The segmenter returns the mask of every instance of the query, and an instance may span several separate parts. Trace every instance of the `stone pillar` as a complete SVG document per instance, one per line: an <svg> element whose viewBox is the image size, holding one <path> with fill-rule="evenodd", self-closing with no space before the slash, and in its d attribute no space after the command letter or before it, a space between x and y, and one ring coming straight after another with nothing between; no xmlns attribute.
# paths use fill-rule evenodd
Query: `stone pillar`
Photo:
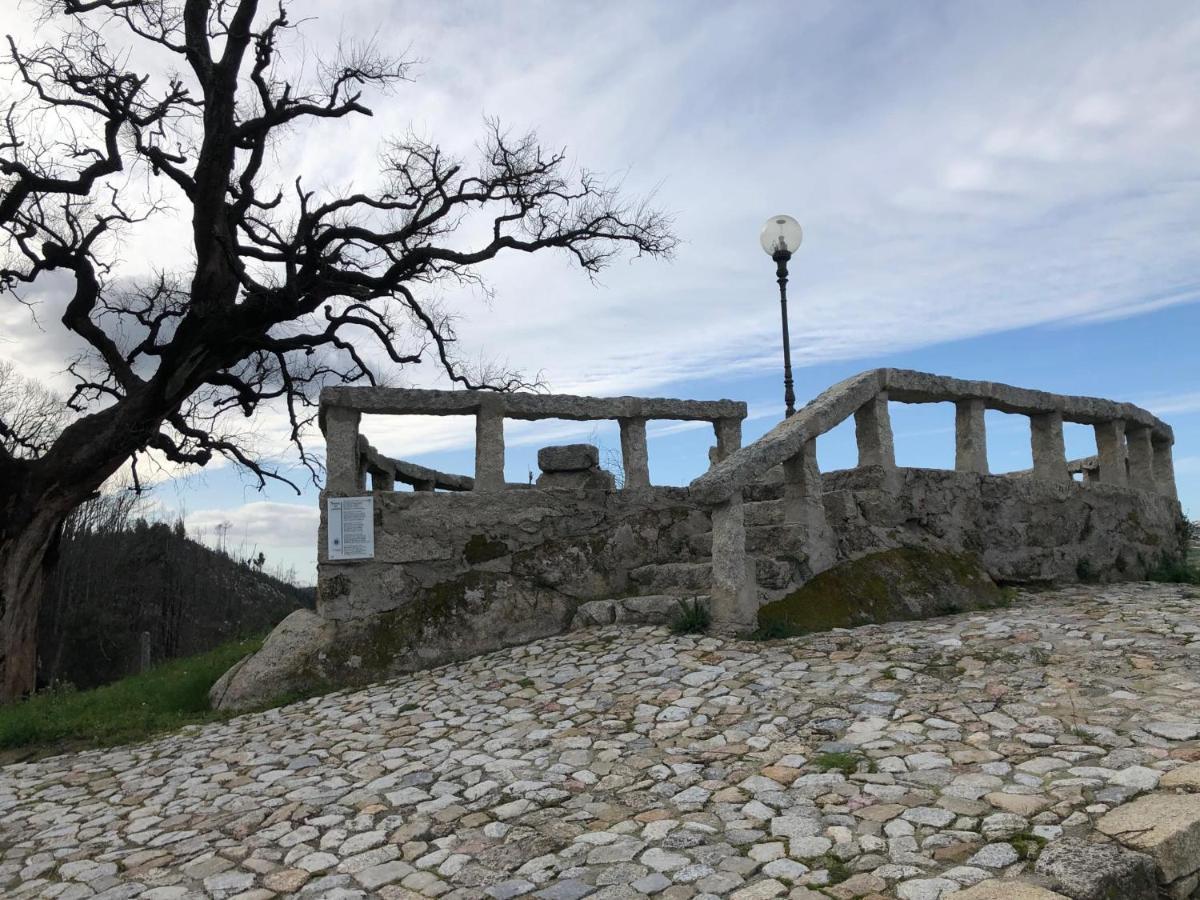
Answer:
<svg viewBox="0 0 1200 900"><path fill-rule="evenodd" d="M1172 443L1164 440L1164 441L1153 442L1153 472L1158 492L1174 500L1178 499L1173 460Z"/></svg>
<svg viewBox="0 0 1200 900"><path fill-rule="evenodd" d="M1128 458L1128 472L1130 486L1140 490L1153 492L1157 490L1153 471L1154 456L1151 429L1145 426L1134 426L1126 431L1126 443Z"/></svg>
<svg viewBox="0 0 1200 900"><path fill-rule="evenodd" d="M1099 465L1099 481L1106 484L1127 486L1128 482L1126 459L1125 434L1125 420L1118 419L1094 425Z"/></svg>
<svg viewBox="0 0 1200 900"><path fill-rule="evenodd" d="M1091 468L1085 468L1082 473L1083 477L1083 482L1087 484L1096 484L1101 482L1099 466L1098 466Z"/></svg>
<svg viewBox="0 0 1200 900"><path fill-rule="evenodd" d="M985 416L985 402L981 399L965 399L957 402L955 419L956 429L956 471L963 472L985 474L989 473L987 454Z"/></svg>
<svg viewBox="0 0 1200 900"><path fill-rule="evenodd" d="M710 457L714 463L720 462L741 448L741 420L736 418L725 418L714 420L713 425L717 443L714 454Z"/></svg>
<svg viewBox="0 0 1200 900"><path fill-rule="evenodd" d="M747 557L743 501L740 493L736 493L727 500L713 508L712 583L711 609L714 627L720 632L736 632L753 628L756 624L757 601L753 561Z"/></svg>
<svg viewBox="0 0 1200 900"><path fill-rule="evenodd" d="M893 438L888 407L888 393L882 390L878 395L855 412L855 427L858 450L858 466L879 466L884 470L886 488L895 491L898 487Z"/></svg>
<svg viewBox="0 0 1200 900"><path fill-rule="evenodd" d="M394 471L388 471L381 469L376 469L371 471L371 482L373 491L395 491L395 484Z"/></svg>
<svg viewBox="0 0 1200 900"><path fill-rule="evenodd" d="M1034 476L1041 479L1060 482L1073 480L1067 469L1062 414L1058 411L1030 416L1031 442Z"/></svg>
<svg viewBox="0 0 1200 900"><path fill-rule="evenodd" d="M492 491L505 489L504 467L505 459L504 426L504 408L501 398L493 396L483 396L479 410L476 414L476 453L474 489L478 491Z"/></svg>
<svg viewBox="0 0 1200 900"><path fill-rule="evenodd" d="M650 486L646 432L646 418L621 418L619 422L622 457L622 463L624 471L623 489L636 489Z"/></svg>
<svg viewBox="0 0 1200 900"><path fill-rule="evenodd" d="M784 462L784 524L801 526L804 531L804 548L808 555L812 573L816 574L832 566L836 559L836 546L833 533L828 524L825 511L821 476L816 455L816 439L805 442L800 454Z"/></svg>
<svg viewBox="0 0 1200 900"><path fill-rule="evenodd" d="M413 485L413 490L416 492L434 492L435 488L435 482L431 480L426 481L415 481Z"/></svg>
<svg viewBox="0 0 1200 900"><path fill-rule="evenodd" d="M361 416L359 411L341 407L327 407L324 417L326 448L326 491L335 496L346 496L360 494L365 491L365 486L359 448L359 427Z"/></svg>

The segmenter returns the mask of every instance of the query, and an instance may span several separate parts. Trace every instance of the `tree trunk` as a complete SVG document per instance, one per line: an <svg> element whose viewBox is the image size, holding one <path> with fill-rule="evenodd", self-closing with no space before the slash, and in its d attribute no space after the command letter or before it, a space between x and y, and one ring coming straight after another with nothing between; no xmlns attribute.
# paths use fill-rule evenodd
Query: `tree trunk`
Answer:
<svg viewBox="0 0 1200 900"><path fill-rule="evenodd" d="M0 659L3 663L3 674L0 680L0 703L11 703L33 692L36 686L37 664L37 636L38 616L52 550L67 512L44 507L16 517L18 521L6 522L0 542L0 606L4 610L0 622Z"/></svg>

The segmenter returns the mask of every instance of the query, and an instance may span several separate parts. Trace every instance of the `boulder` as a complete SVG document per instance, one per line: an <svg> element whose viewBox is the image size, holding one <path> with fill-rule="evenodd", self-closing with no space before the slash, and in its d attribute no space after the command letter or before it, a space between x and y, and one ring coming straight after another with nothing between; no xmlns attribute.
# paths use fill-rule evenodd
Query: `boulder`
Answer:
<svg viewBox="0 0 1200 900"><path fill-rule="evenodd" d="M1096 843L1071 837L1052 842L1043 849L1036 864L1036 873L1049 879L1055 889L1075 900L1107 900L1118 897L1122 900L1156 900L1157 894L1154 860L1146 854L1130 850L1113 843Z"/></svg>
<svg viewBox="0 0 1200 900"><path fill-rule="evenodd" d="M904 547L871 554L839 564L816 576L794 592L758 609L758 623L763 632L773 636L794 635L840 627L849 627L889 621L918 619L1002 605L1004 597L975 554L939 551L924 548Z"/></svg>
<svg viewBox="0 0 1200 900"><path fill-rule="evenodd" d="M243 710L264 704L283 696L304 690L316 680L312 674L320 656L333 642L334 625L309 609L299 609L287 616L269 635L260 649L241 660L220 677L210 690L209 697L212 708L220 710Z"/></svg>

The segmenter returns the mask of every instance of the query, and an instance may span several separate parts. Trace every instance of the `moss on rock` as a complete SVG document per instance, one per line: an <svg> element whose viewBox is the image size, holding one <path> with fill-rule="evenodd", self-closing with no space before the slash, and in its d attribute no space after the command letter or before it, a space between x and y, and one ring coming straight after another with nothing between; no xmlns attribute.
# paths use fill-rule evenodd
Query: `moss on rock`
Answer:
<svg viewBox="0 0 1200 900"><path fill-rule="evenodd" d="M783 598L761 607L758 613L759 632L776 637L889 621L918 619L970 610L1002 606L1005 598L1000 588L990 579L978 557L969 553L951 553L919 548L897 548L846 561L814 577L802 587Z"/></svg>

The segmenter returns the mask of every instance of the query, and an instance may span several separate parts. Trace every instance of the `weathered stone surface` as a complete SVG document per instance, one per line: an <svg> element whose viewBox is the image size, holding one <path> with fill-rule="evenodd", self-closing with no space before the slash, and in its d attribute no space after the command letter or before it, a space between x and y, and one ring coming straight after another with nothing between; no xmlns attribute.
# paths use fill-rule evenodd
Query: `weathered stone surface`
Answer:
<svg viewBox="0 0 1200 900"><path fill-rule="evenodd" d="M992 879L978 884L965 890L944 894L942 900L1073 900L1061 894L1030 883L1013 880Z"/></svg>
<svg viewBox="0 0 1200 900"><path fill-rule="evenodd" d="M299 609L288 615L271 633L258 651L248 656L222 675L210 690L210 701L214 709L244 709L295 691L314 679L311 672L317 664L319 655L329 648L335 632L334 625L308 609Z"/></svg>
<svg viewBox="0 0 1200 900"><path fill-rule="evenodd" d="M1166 773L1159 782L1159 787L1169 789L1181 789L1187 791L1200 792L1200 762L1195 762L1183 766Z"/></svg>
<svg viewBox="0 0 1200 900"><path fill-rule="evenodd" d="M1149 854L1155 861L1161 882L1173 882L1200 871L1200 795L1180 794L1152 794L1116 808L1104 815L1096 824L1097 830L1131 848Z"/></svg>
<svg viewBox="0 0 1200 900"><path fill-rule="evenodd" d="M544 473L539 476L536 482L537 486L542 489L553 489L605 491L611 491L615 489L615 483L613 475L605 470L596 469L573 471L559 471Z"/></svg>
<svg viewBox="0 0 1200 900"><path fill-rule="evenodd" d="M768 632L794 634L899 619L915 619L994 606L1002 602L1001 592L983 569L978 559L966 554L955 555L905 548L873 554L841 564L817 576L789 596L764 606L758 612L759 625Z"/></svg>
<svg viewBox="0 0 1200 900"><path fill-rule="evenodd" d="M538 465L542 472L567 472L584 471L599 467L599 450L595 445L579 443L565 445L549 446L539 449L537 456Z"/></svg>
<svg viewBox="0 0 1200 900"><path fill-rule="evenodd" d="M493 397L507 418L528 420L551 418L572 420L615 419L634 417L697 421L715 421L726 418L745 419L747 408L745 402L729 400L701 401L666 398L622 397L595 398L586 396L526 393L496 393L479 391L330 386L322 389L320 399L322 417L339 407L372 414L411 415L466 415L477 411L483 401Z"/></svg>
<svg viewBox="0 0 1200 900"><path fill-rule="evenodd" d="M1042 851L1036 863L1036 873L1050 879L1055 889L1076 900L1106 900L1119 897L1123 900L1156 900L1157 890L1154 860L1146 854L1127 849L1117 844L1092 842L1076 838L1065 838L1048 844Z"/></svg>

